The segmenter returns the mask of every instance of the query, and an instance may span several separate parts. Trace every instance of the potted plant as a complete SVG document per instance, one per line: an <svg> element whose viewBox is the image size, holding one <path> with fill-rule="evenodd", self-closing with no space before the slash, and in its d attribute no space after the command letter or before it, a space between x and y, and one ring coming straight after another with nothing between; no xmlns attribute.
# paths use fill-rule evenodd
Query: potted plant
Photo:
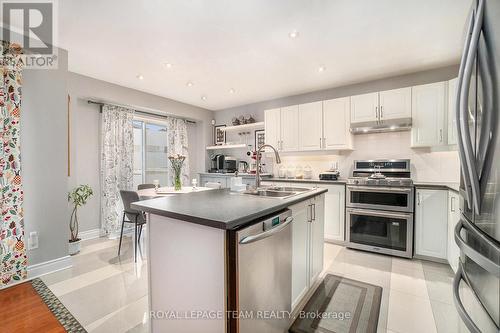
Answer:
<svg viewBox="0 0 500 333"><path fill-rule="evenodd" d="M68 201L73 204L73 209L70 218L70 229L71 237L69 241L69 254L72 255L79 253L81 245L78 236L79 227L78 222L78 208L86 204L88 200L93 194L92 188L88 185L80 185L68 193Z"/></svg>

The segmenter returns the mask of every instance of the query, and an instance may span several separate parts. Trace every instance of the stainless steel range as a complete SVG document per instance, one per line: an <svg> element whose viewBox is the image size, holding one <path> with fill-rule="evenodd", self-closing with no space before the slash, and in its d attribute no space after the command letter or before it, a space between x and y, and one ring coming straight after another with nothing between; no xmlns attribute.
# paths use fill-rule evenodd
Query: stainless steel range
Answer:
<svg viewBox="0 0 500 333"><path fill-rule="evenodd" d="M397 160L358 160L354 162L353 176L347 180L346 213L347 247L404 257L411 258L413 254L414 189L410 169L410 160L405 159Z"/></svg>

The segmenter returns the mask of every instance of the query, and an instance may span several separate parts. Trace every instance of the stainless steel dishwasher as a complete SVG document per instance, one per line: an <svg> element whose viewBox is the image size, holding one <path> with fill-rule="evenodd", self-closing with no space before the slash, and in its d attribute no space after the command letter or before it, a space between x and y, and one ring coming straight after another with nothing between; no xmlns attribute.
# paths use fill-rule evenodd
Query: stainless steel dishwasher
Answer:
<svg viewBox="0 0 500 333"><path fill-rule="evenodd" d="M291 311L292 250L292 225L293 219L291 210L287 209L278 214L250 226L237 232L237 271L238 307L241 314L239 320L239 333L246 333L263 332L270 333L286 333L291 320L284 314Z"/></svg>

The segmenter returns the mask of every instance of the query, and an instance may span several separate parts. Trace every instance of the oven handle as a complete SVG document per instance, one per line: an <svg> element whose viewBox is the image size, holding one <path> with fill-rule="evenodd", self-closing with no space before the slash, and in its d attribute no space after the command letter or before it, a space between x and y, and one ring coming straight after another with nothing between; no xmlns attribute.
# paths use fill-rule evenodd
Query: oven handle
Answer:
<svg viewBox="0 0 500 333"><path fill-rule="evenodd" d="M377 192L388 192L407 193L411 193L413 189L411 188L390 187L378 187L380 186L374 187L369 187L353 185L354 186L347 186L348 189L352 191L356 191Z"/></svg>
<svg viewBox="0 0 500 333"><path fill-rule="evenodd" d="M384 217L389 217L406 219L411 218L412 214L410 213L400 213L384 212L372 210L362 209L357 209L349 208L345 210L350 213L362 215L370 215Z"/></svg>

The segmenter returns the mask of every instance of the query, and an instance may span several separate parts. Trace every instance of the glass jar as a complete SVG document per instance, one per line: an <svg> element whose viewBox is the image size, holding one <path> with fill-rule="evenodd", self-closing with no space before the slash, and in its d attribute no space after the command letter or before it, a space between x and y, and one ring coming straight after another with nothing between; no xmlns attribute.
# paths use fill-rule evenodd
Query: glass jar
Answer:
<svg viewBox="0 0 500 333"><path fill-rule="evenodd" d="M295 170L295 178L298 179L303 179L304 177L303 168L301 166L297 166Z"/></svg>
<svg viewBox="0 0 500 333"><path fill-rule="evenodd" d="M289 166L287 169L287 178L292 179L295 177L295 167L293 166Z"/></svg>
<svg viewBox="0 0 500 333"><path fill-rule="evenodd" d="M312 168L308 165L307 164L304 168L304 179L312 179Z"/></svg>

